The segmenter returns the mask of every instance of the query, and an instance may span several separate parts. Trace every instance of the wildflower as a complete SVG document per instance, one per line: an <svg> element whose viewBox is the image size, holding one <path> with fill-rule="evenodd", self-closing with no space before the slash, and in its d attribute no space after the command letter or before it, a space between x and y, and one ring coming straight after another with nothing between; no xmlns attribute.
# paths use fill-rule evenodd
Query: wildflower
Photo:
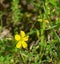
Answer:
<svg viewBox="0 0 60 64"><path fill-rule="evenodd" d="M15 40L19 42L16 44L16 48L22 48L20 47L27 48L27 44L26 41L28 41L29 36L26 36L25 32L24 31L20 31L20 34L16 34L15 36Z"/></svg>

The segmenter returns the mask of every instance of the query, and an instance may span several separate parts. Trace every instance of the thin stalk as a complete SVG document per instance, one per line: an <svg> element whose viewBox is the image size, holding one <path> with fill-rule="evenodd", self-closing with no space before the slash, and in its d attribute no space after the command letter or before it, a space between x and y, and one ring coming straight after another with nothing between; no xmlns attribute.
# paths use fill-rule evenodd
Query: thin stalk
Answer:
<svg viewBox="0 0 60 64"><path fill-rule="evenodd" d="M44 34L45 33L46 22L43 22L40 24L41 28L40 28L40 31L41 31L41 36L40 36L40 40L42 40L40 41L40 57L42 59L42 56L43 56L43 49L45 44L45 35ZM44 11L45 11L45 13L43 14L43 19L46 19L47 17L46 16L47 14L46 14L46 4L44 5ZM45 2L46 3L46 2Z"/></svg>

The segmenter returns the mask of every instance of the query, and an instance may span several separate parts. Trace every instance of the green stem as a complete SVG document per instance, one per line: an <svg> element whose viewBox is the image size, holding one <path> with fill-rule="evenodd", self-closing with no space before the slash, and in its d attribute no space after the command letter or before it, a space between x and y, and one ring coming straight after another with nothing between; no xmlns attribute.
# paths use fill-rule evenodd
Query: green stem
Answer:
<svg viewBox="0 0 60 64"><path fill-rule="evenodd" d="M46 22L43 21L40 25L42 27L40 28L41 30L40 29L41 33L40 40L41 40L40 45L40 58L42 59L43 54L43 50L45 42L45 38L44 34L45 32ZM43 15L43 19L46 19L46 7L45 9L46 5L45 4L44 9L45 13Z"/></svg>
<svg viewBox="0 0 60 64"><path fill-rule="evenodd" d="M46 23L44 22L42 22L41 27L41 34L40 41L41 39L40 46L40 58L42 59L43 54L43 50L45 41L45 36L44 35L45 31L45 27Z"/></svg>
<svg viewBox="0 0 60 64"><path fill-rule="evenodd" d="M41 43L45 42L44 41L44 37L45 27L45 22L43 22L41 26Z"/></svg>

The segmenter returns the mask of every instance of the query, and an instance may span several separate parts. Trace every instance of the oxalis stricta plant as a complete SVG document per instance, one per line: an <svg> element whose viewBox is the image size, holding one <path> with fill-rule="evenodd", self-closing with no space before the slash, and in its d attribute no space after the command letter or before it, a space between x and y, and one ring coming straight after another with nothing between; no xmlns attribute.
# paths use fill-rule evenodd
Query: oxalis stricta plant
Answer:
<svg viewBox="0 0 60 64"><path fill-rule="evenodd" d="M21 10L19 8L19 0L12 0L12 7L11 5L12 13L12 22L16 23L17 22L21 19L22 15Z"/></svg>
<svg viewBox="0 0 60 64"><path fill-rule="evenodd" d="M27 45L26 41L28 41L29 36L26 35L24 31L20 31L20 34L16 34L15 36L15 40L19 43L16 44L16 48L22 48L20 47L27 48L28 45Z"/></svg>

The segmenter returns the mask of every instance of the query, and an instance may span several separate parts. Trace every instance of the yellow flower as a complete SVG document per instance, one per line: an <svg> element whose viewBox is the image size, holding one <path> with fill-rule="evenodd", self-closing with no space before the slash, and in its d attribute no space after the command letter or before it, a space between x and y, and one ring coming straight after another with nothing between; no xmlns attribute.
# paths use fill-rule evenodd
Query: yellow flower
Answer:
<svg viewBox="0 0 60 64"><path fill-rule="evenodd" d="M20 47L27 48L27 44L26 41L28 41L29 36L26 36L25 32L24 31L20 31L20 34L16 34L15 36L15 40L19 42L16 44L16 48L22 48Z"/></svg>

